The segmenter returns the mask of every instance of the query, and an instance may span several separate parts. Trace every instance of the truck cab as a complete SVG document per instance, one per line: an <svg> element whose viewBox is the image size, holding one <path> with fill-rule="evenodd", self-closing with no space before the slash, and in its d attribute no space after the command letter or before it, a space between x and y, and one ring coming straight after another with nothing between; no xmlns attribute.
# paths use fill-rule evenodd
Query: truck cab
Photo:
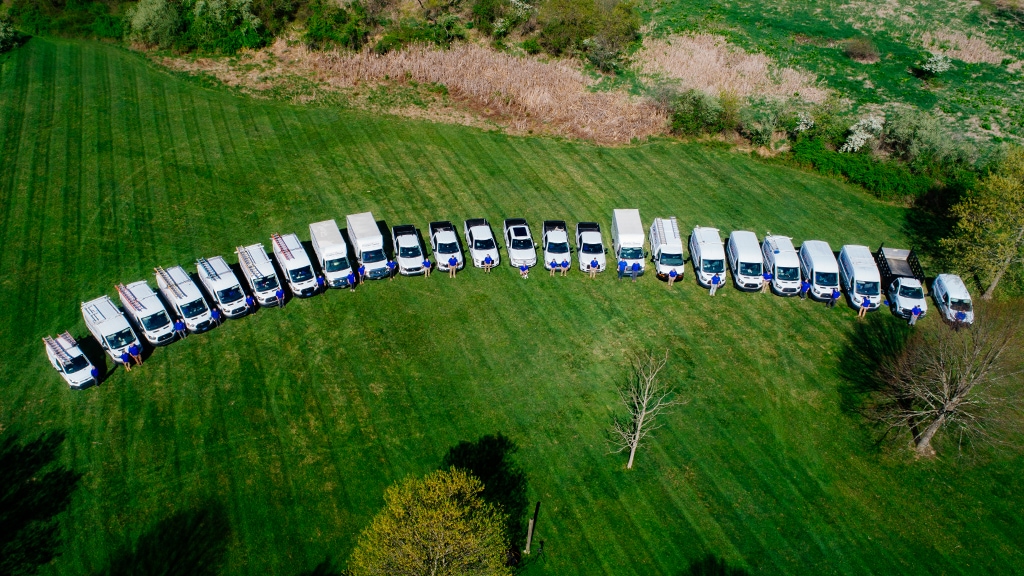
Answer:
<svg viewBox="0 0 1024 576"><path fill-rule="evenodd" d="M122 353L127 353L129 347L133 344L139 345L139 341L128 321L109 297L105 295L81 304L82 314L89 331L100 345L115 362L120 362Z"/></svg>
<svg viewBox="0 0 1024 576"><path fill-rule="evenodd" d="M946 321L951 323L972 324L974 319L973 302L965 284L960 276L953 274L939 274L932 285L931 293L939 312Z"/></svg>
<svg viewBox="0 0 1024 576"><path fill-rule="evenodd" d="M160 267L154 269L158 287L165 299L172 307L175 313L181 317L190 332L203 332L209 330L213 325L212 318L208 304L198 288L189 275L180 265L167 269Z"/></svg>
<svg viewBox="0 0 1024 576"><path fill-rule="evenodd" d="M617 261L626 261L627 270L631 269L633 264L639 264L640 268L639 272L640 276L645 272L646 266L644 246L645 234L638 209L614 209L612 217L612 234L613 252Z"/></svg>
<svg viewBox="0 0 1024 576"><path fill-rule="evenodd" d="M387 278L390 274L387 264L387 257L384 250L384 239L371 212L366 212L346 216L349 237L352 241L354 252L359 263L365 267L366 276L371 279L380 279Z"/></svg>
<svg viewBox="0 0 1024 576"><path fill-rule="evenodd" d="M868 310L874 310L881 306L882 301L881 290L881 277L873 255L868 247L859 245L844 245L841 249L838 262L842 284L847 294L850 305L855 309L859 309L866 298L869 303Z"/></svg>
<svg viewBox="0 0 1024 576"><path fill-rule="evenodd" d="M424 274L425 270L423 266L424 254L420 242L419 235L414 225L398 225L392 227L392 238L399 274L407 276Z"/></svg>
<svg viewBox="0 0 1024 576"><path fill-rule="evenodd" d="M309 225L312 246L320 267L324 273L327 286L337 288L343 288L348 287L348 275L353 272L348 257L348 247L334 219L325 221L313 223Z"/></svg>
<svg viewBox="0 0 1024 576"><path fill-rule="evenodd" d="M743 230L734 230L729 236L729 240L726 244L725 256L729 263L729 269L732 273L732 280L738 290L744 290L748 292L754 292L764 287L764 263L761 253L761 245L757 240L757 234Z"/></svg>
<svg viewBox="0 0 1024 576"><path fill-rule="evenodd" d="M725 253L722 241L718 229L697 226L693 230L690 239L690 255L697 283L704 288L710 287L714 275L718 274L721 280L720 287L725 281Z"/></svg>
<svg viewBox="0 0 1024 576"><path fill-rule="evenodd" d="M528 223L525 219L517 218L504 219L504 235L510 266L518 268L523 265L530 267L535 266L537 262L536 249Z"/></svg>
<svg viewBox="0 0 1024 576"><path fill-rule="evenodd" d="M798 295L801 283L800 260L790 237L767 234L762 245L762 254L764 269L772 273L771 289L776 295L785 296L793 296Z"/></svg>
<svg viewBox="0 0 1024 576"><path fill-rule="evenodd" d="M566 222L563 220L545 220L542 226L542 248L544 264L545 269L551 269L551 262L557 263L557 269L560 269L562 261L568 261L571 267L572 258Z"/></svg>
<svg viewBox="0 0 1024 576"><path fill-rule="evenodd" d="M267 306L279 304L276 293L280 286L276 272L262 244L257 243L249 246L239 246L236 250L241 270L249 286L260 305Z"/></svg>
<svg viewBox="0 0 1024 576"><path fill-rule="evenodd" d="M839 287L839 268L834 255L828 243L823 241L809 240L802 243L799 253L802 275L810 285L809 293L812 299L826 301L830 299L833 289Z"/></svg>
<svg viewBox="0 0 1024 576"><path fill-rule="evenodd" d="M674 216L667 219L655 218L649 232L651 251L651 257L657 277L661 279L667 279L672 269L676 272L678 280L682 278L685 269L684 262L683 244L676 217Z"/></svg>
<svg viewBox="0 0 1024 576"><path fill-rule="evenodd" d="M47 357L53 367L71 389L83 389L98 383L93 374L95 368L81 350L73 337L67 331L58 336L53 338L48 336L43 338L44 345L46 350Z"/></svg>
<svg viewBox="0 0 1024 576"><path fill-rule="evenodd" d="M152 345L156 346L168 344L174 339L174 332L171 318L156 292L144 281L138 281L127 285L120 284L116 287L122 306L135 329Z"/></svg>
<svg viewBox="0 0 1024 576"><path fill-rule="evenodd" d="M481 218L476 219L469 219L464 222L464 232L472 261L475 267L483 267L485 258L490 255L492 261L492 266L498 266L500 262L499 250L492 230L488 220Z"/></svg>
<svg viewBox="0 0 1024 576"><path fill-rule="evenodd" d="M576 227L576 244L579 255L579 267L581 271L587 272L592 262L596 260L598 264L598 272L605 271L607 263L606 255L607 251L603 244L603 239L600 224L596 222L579 222Z"/></svg>
<svg viewBox="0 0 1024 576"><path fill-rule="evenodd" d="M249 310L248 306L245 301L245 293L236 275L223 257L218 255L208 258L198 258L197 263L197 271L200 282L227 317L235 318L245 315Z"/></svg>
<svg viewBox="0 0 1024 576"><path fill-rule="evenodd" d="M895 316L908 319L912 316L912 311L916 306L921 312L919 317L923 317L927 312L928 307L923 288L924 274L916 255L913 250L898 249L881 246L874 256L889 303L890 310Z"/></svg>
<svg viewBox="0 0 1024 576"><path fill-rule="evenodd" d="M314 295L318 288L311 262L297 235L292 233L282 235L274 233L271 237L274 256L279 266L284 273L285 279L293 295L297 297L309 297Z"/></svg>
<svg viewBox="0 0 1024 576"><path fill-rule="evenodd" d="M438 269L447 272L450 268L449 261L453 256L456 260L456 270L464 269L465 263L461 245L454 226L450 221L438 221L429 223L431 248L434 253Z"/></svg>

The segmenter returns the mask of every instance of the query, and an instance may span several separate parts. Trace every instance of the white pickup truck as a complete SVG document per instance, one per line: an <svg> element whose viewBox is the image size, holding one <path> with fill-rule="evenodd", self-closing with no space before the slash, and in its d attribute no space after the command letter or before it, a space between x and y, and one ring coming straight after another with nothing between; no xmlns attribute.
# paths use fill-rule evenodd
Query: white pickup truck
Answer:
<svg viewBox="0 0 1024 576"><path fill-rule="evenodd" d="M497 244L488 220L481 218L464 220L464 232L472 261L474 266L480 268L484 266L484 260L488 255L492 260L491 266L497 266L501 263Z"/></svg>
<svg viewBox="0 0 1024 576"><path fill-rule="evenodd" d="M889 308L894 315L905 319L909 319L915 306L919 308L921 318L926 314L928 307L924 292L924 274L917 257L913 250L897 249L882 246L873 254L889 303Z"/></svg>
<svg viewBox="0 0 1024 576"><path fill-rule="evenodd" d="M456 270L462 270L465 264L461 246L454 225L449 221L438 221L429 223L431 248L434 253L438 270L449 271L449 260L453 257L457 260Z"/></svg>
<svg viewBox="0 0 1024 576"><path fill-rule="evenodd" d="M542 228L542 245L544 268L550 270L553 261L560 270L562 261L568 261L571 267L572 259L566 222L563 220L544 220Z"/></svg>
<svg viewBox="0 0 1024 576"><path fill-rule="evenodd" d="M424 257L419 235L414 225L396 225L391 228L393 245L399 274L407 276L424 274L425 270L423 265Z"/></svg>
<svg viewBox="0 0 1024 576"><path fill-rule="evenodd" d="M46 349L47 357L53 367L61 376L71 389L83 389L97 383L98 374L94 366L83 353L75 340L68 332L64 333L54 338L48 336L43 338L44 345Z"/></svg>
<svg viewBox="0 0 1024 576"><path fill-rule="evenodd" d="M504 238L509 259L510 266L518 268L523 265L530 267L535 266L537 262L536 250L530 229L526 220L519 218L504 219Z"/></svg>

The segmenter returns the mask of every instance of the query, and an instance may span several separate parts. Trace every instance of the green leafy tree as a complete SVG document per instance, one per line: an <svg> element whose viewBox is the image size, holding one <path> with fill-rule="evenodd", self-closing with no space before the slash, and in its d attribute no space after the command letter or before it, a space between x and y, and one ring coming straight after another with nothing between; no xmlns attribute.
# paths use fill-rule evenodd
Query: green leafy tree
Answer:
<svg viewBox="0 0 1024 576"><path fill-rule="evenodd" d="M998 284L1012 265L1020 263L1024 254L1024 148L1013 148L994 171L982 180L975 191L951 210L958 220L951 237L941 241L955 267L963 272L974 274L987 285L982 298L991 299Z"/></svg>
<svg viewBox="0 0 1024 576"><path fill-rule="evenodd" d="M600 13L594 0L548 0L540 6L538 17L541 28L539 39L540 43L548 53L556 56L566 52L584 50L584 41L594 36L600 23Z"/></svg>
<svg viewBox="0 0 1024 576"><path fill-rule="evenodd" d="M503 534L504 517L497 510L482 499L483 484L465 471L454 468L432 473L421 479L409 478L389 488L384 494L385 506L362 533L348 566L354 576L503 576L512 574L504 561L508 546Z"/></svg>

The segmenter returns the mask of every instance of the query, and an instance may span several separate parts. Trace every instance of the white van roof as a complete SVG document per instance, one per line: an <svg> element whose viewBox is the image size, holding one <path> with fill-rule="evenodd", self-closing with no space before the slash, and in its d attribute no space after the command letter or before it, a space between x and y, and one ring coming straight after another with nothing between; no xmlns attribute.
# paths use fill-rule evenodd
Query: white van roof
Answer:
<svg viewBox="0 0 1024 576"><path fill-rule="evenodd" d="M167 275L173 283L177 285L177 290L172 289L168 291L176 302L185 303L190 303L202 298L202 296L198 288L184 268L180 266L175 266L166 270ZM162 277L159 273L156 275L158 284L162 289L168 286Z"/></svg>
<svg viewBox="0 0 1024 576"><path fill-rule="evenodd" d="M694 240L701 246L701 258L710 260L719 259L724 259L725 255L719 230L715 228L707 228L696 226L693 231Z"/></svg>
<svg viewBox="0 0 1024 576"><path fill-rule="evenodd" d="M961 300L971 301L971 297L965 284L960 276L953 274L939 274L935 279L941 282L945 287L948 294L951 298L955 298Z"/></svg>
<svg viewBox="0 0 1024 576"><path fill-rule="evenodd" d="M146 281L142 280L126 285L120 285L117 287L120 299L125 309L134 316L140 318L146 318L153 314L166 310L156 293Z"/></svg>
<svg viewBox="0 0 1024 576"><path fill-rule="evenodd" d="M760 263L762 260L762 256L759 243L756 234L750 231L734 231L730 234L730 238L736 248L737 257L739 262L753 262Z"/></svg>
<svg viewBox="0 0 1024 576"><path fill-rule="evenodd" d="M678 227L678 220L674 217L668 218L655 218L652 226L659 230L659 234L664 234L661 238L662 243L666 245L675 245L682 246L682 241L681 234Z"/></svg>
<svg viewBox="0 0 1024 576"><path fill-rule="evenodd" d="M871 251L868 247L860 245L844 245L841 250L841 256L844 252L847 258L854 268L857 279L862 281L871 280L880 281L880 275Z"/></svg>
<svg viewBox="0 0 1024 576"><path fill-rule="evenodd" d="M109 296L105 295L87 302L83 302L81 306L84 316L88 322L103 334L112 334L130 327L127 321L113 302Z"/></svg>
<svg viewBox="0 0 1024 576"><path fill-rule="evenodd" d="M309 226L311 238L315 238L318 246L325 256L336 252L347 253L347 245L343 237L335 220L333 219L324 221L312 223Z"/></svg>
<svg viewBox="0 0 1024 576"><path fill-rule="evenodd" d="M298 237L294 232L282 235L272 235L273 248L279 263L282 267L292 270L306 266L310 266L310 261Z"/></svg>
<svg viewBox="0 0 1024 576"><path fill-rule="evenodd" d="M234 287L239 286L239 281L226 261L222 256L217 255L209 258L197 260L197 269L198 273L208 287L215 291L219 291Z"/></svg>
<svg viewBox="0 0 1024 576"><path fill-rule="evenodd" d="M239 247L236 251L239 255L240 262L244 262L247 255L252 265L251 269L243 263L242 268L244 273L254 279L269 277L276 277L276 272L262 244L257 243L249 246Z"/></svg>
<svg viewBox="0 0 1024 576"><path fill-rule="evenodd" d="M774 235L768 234L765 238L765 242L773 253L774 257L775 265L779 267L799 267L799 258L795 248L790 237Z"/></svg>
<svg viewBox="0 0 1024 576"><path fill-rule="evenodd" d="M806 254L817 272L833 272L838 273L838 265L830 246L827 242L815 240L808 240L802 244L800 250L802 254Z"/></svg>

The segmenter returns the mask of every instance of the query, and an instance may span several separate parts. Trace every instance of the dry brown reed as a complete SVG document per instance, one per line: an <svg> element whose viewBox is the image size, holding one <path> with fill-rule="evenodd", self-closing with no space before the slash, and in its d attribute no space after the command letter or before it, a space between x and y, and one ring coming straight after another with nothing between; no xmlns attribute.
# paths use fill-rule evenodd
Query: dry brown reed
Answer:
<svg viewBox="0 0 1024 576"><path fill-rule="evenodd" d="M714 95L722 93L733 93L741 97L761 96L787 98L797 94L800 99L815 103L825 101L829 92L818 85L814 76L808 73L776 66L772 60L763 54L752 54L730 45L723 37L707 34L700 34L645 40L644 49L638 55L638 64L641 72L648 75L678 79L686 89L698 89Z"/></svg>
<svg viewBox="0 0 1024 576"><path fill-rule="evenodd" d="M1008 54L991 46L984 36L977 35L969 36L960 31L939 30L935 32L925 32L922 36L921 41L926 48L938 50L950 57L968 63L987 63L997 65L1001 64L1005 59L1012 59Z"/></svg>

